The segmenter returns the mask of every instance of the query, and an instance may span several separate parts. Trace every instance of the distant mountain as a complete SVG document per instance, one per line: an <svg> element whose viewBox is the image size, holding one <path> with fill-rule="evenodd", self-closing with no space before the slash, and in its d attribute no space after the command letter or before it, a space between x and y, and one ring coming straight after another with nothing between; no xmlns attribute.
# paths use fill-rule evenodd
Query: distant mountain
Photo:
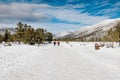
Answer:
<svg viewBox="0 0 120 80"><path fill-rule="evenodd" d="M103 21L99 23L94 25L88 26L83 27L76 31L68 33L69 32L59 33L61 34L65 34L63 35L58 36L60 35L58 34L55 35L59 37L56 38L74 38L83 37L90 38L91 37L100 38L104 36L109 29L110 31L110 28L114 28L119 22L120 24L120 18L116 18L118 19L108 19Z"/></svg>
<svg viewBox="0 0 120 80"><path fill-rule="evenodd" d="M4 34L6 29L9 31L10 31L11 34L15 33L15 28L6 28L2 27L1 29L0 27L0 34L4 35L2 34Z"/></svg>
<svg viewBox="0 0 120 80"><path fill-rule="evenodd" d="M61 32L54 35L54 38L64 38L64 36L66 36L72 33L73 32L67 31L69 32Z"/></svg>

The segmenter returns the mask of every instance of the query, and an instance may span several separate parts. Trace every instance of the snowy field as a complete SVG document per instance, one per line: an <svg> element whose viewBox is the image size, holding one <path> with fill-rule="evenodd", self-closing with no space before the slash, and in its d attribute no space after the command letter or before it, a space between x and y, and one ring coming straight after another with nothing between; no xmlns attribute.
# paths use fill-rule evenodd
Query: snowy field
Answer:
<svg viewBox="0 0 120 80"><path fill-rule="evenodd" d="M21 44L22 45L12 44L12 46L3 46L3 44L0 44L0 80L120 80L120 47L118 47L118 42L116 45L116 42L114 48L108 48L104 47L99 49L101 50L96 50L95 51L94 46L95 43L88 42L90 43L84 42L85 43L75 42L70 42L69 44L62 42L60 46L53 46L53 44L49 44L41 45L39 48L36 44L36 46L25 45Z"/></svg>

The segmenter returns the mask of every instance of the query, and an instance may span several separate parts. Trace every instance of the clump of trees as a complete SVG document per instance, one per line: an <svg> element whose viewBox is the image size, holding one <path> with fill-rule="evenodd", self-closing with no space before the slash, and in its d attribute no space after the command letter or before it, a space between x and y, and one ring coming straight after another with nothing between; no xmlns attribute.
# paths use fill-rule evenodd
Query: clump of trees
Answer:
<svg viewBox="0 0 120 80"><path fill-rule="evenodd" d="M110 29L111 30L108 30L107 34L104 36L103 41L110 42L120 42L120 21L115 27Z"/></svg>
<svg viewBox="0 0 120 80"><path fill-rule="evenodd" d="M17 22L17 27L15 28L16 32L13 34L12 34L7 30L6 30L4 35L0 35L0 42L5 41L3 42L7 42L6 43L11 41L12 42L18 42L20 44L22 42L26 44L34 45L35 43L39 43L39 44L44 42L45 41L51 42L53 38L53 37L52 33L48 32L46 32L48 31L42 28L34 29L33 27L26 25L28 24L24 24L20 22L18 24Z"/></svg>
<svg viewBox="0 0 120 80"><path fill-rule="evenodd" d="M103 37L103 41L106 42L118 42L119 40L119 33L117 29L118 28L111 28L110 31L109 29L106 35L106 36Z"/></svg>

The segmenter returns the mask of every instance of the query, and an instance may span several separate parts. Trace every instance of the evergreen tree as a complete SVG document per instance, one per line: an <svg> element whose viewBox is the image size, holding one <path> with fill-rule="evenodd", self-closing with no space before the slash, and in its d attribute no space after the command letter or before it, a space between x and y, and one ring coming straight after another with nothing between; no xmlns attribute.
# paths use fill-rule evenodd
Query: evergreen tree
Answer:
<svg viewBox="0 0 120 80"><path fill-rule="evenodd" d="M0 33L0 43L2 43L3 39L3 37Z"/></svg>
<svg viewBox="0 0 120 80"><path fill-rule="evenodd" d="M120 21L116 26L116 30L118 33L118 37L119 45L120 47Z"/></svg>
<svg viewBox="0 0 120 80"><path fill-rule="evenodd" d="M48 32L46 32L45 36L46 34L46 42L47 40L50 44L53 39L53 37L52 33Z"/></svg>
<svg viewBox="0 0 120 80"><path fill-rule="evenodd" d="M20 21L17 25L18 27L16 29L16 35L17 39L19 42L19 44L22 40L23 42L24 34L24 28L22 23Z"/></svg>
<svg viewBox="0 0 120 80"><path fill-rule="evenodd" d="M10 36L10 32L6 29L5 31L4 38L3 40L7 43Z"/></svg>
<svg viewBox="0 0 120 80"><path fill-rule="evenodd" d="M35 43L35 33L33 28L29 27L27 28L26 29L24 33L24 41L25 43L29 43L30 45L31 41L31 39L33 43L33 39Z"/></svg>
<svg viewBox="0 0 120 80"><path fill-rule="evenodd" d="M116 28L110 28L112 29L108 30L107 35L103 37L103 41L105 41L108 42L106 41L111 42L118 42L118 38L119 40L118 36L118 32Z"/></svg>
<svg viewBox="0 0 120 80"><path fill-rule="evenodd" d="M45 36L44 29L40 28L36 29L36 33L35 31L36 35L35 38L38 43L39 38L40 39L40 43L44 43L42 42L45 41Z"/></svg>
<svg viewBox="0 0 120 80"><path fill-rule="evenodd" d="M33 45L34 44L36 43L34 42L40 43L38 44L43 43L43 41L47 40L50 41L52 40L52 33L48 32L46 32L48 31L41 28L37 28L39 29L34 30L34 28L31 28L33 27L26 25L28 24L24 24L20 22L17 24L16 31L15 33L11 35L9 34L10 37L9 38L10 41L18 41L19 43L22 42Z"/></svg>

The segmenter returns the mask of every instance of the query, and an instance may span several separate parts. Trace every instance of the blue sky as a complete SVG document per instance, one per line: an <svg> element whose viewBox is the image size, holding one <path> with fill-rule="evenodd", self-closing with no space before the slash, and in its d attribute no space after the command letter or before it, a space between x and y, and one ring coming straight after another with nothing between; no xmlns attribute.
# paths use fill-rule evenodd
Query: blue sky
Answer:
<svg viewBox="0 0 120 80"><path fill-rule="evenodd" d="M20 22L26 23L33 26L33 27L37 28L39 27L44 28L53 33L55 33L67 31L72 31L80 29L82 27L92 25L97 23L106 19L120 18L120 0L0 0L0 27L16 27L16 23Z"/></svg>

